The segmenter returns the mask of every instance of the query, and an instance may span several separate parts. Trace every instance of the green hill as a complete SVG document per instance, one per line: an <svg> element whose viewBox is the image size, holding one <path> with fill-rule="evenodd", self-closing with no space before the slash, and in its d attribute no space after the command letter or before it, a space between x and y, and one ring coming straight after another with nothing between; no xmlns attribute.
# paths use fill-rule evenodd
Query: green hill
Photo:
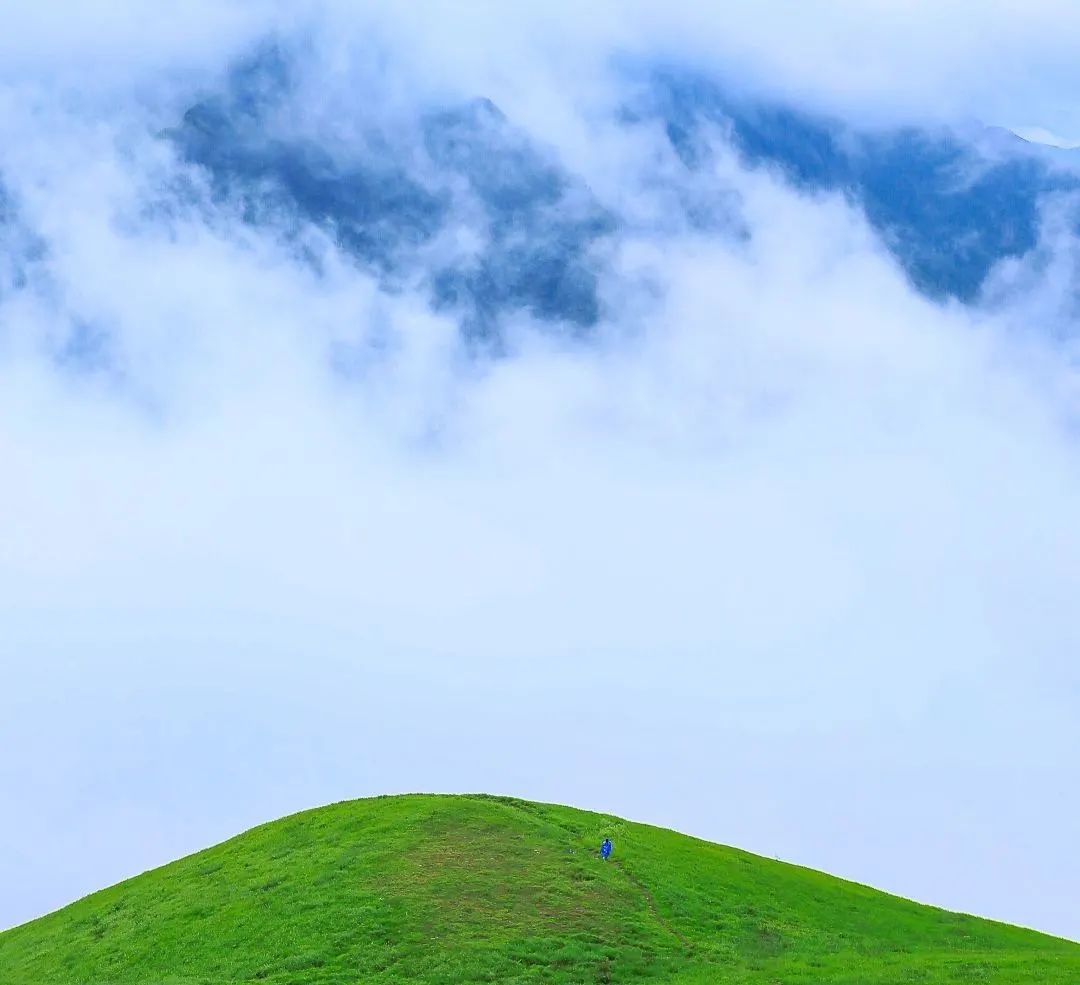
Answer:
<svg viewBox="0 0 1080 985"><path fill-rule="evenodd" d="M1080 983L1080 945L1000 924L925 907L822 874L667 831L587 812L505 798L416 795L346 802L284 818L90 896L49 916L0 934L0 982L7 985L226 985L241 983L352 985L396 982L701 983L873 985L877 983ZM612 861L602 863L595 851L605 833L615 841Z"/></svg>

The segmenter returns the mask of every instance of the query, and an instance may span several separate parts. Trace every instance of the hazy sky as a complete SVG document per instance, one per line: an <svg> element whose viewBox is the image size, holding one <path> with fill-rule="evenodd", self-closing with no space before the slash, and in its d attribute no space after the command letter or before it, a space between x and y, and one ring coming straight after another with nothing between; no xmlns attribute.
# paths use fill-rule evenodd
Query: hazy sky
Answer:
<svg viewBox="0 0 1080 985"><path fill-rule="evenodd" d="M626 58L682 63L740 86L873 125L973 120L1080 136L1080 11L1071 3L786 3L728 4L721 15L694 3L401 4L231 4L201 0L175 12L127 0L28 5L0 1L0 179L11 216L0 228L0 920L8 926L271 817L336 799L407 790L502 792L610 811L826 870L914 898L1079 937L1080 462L1075 242L1066 201L1048 207L1038 261L997 271L993 304L937 305L916 294L857 210L835 196L802 197L767 171L746 171L719 141L715 178L737 199L750 238L705 236L672 218L662 133L615 127ZM306 68L290 105L299 123L344 155L367 126L393 126L430 106L486 95L629 221L601 264L602 322L585 342L519 315L504 319L505 355L470 354L450 313L434 314L414 280L388 292L315 230L304 234L317 265L271 227L246 226L229 208L172 208L175 188L199 177L157 135L271 31L298 42ZM100 365L65 357L89 338L105 340ZM355 374L334 367L342 345L363 356Z"/></svg>

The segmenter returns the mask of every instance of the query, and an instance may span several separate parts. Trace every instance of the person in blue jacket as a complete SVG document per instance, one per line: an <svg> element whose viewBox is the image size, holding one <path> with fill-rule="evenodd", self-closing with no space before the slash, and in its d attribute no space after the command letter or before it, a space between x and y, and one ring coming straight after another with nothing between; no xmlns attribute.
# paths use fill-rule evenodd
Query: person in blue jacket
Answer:
<svg viewBox="0 0 1080 985"><path fill-rule="evenodd" d="M600 856L603 860L607 860L612 850L612 845L610 839L605 838L602 843L600 849Z"/></svg>

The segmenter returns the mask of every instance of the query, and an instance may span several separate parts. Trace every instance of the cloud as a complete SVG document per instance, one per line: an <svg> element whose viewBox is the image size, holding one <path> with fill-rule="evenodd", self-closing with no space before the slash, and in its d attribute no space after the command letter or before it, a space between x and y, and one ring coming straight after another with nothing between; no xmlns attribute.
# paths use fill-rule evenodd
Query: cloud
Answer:
<svg viewBox="0 0 1080 985"><path fill-rule="evenodd" d="M1002 266L983 304L934 303L915 291L857 207L837 193L799 194L771 169L748 169L715 131L715 160L699 175L681 169L658 124L627 129L614 112L627 94L610 58L653 39L662 56L701 59L701 43L730 34L715 57L748 88L807 42L776 87L803 88L838 108L851 88L851 64L820 57L839 42L798 21L779 37L762 14L740 12L734 28L675 6L662 20L650 4L578 19L560 55L566 9L512 19L483 4L456 19L436 4L354 20L334 5L303 31L300 81L271 123L346 162L383 145L390 160L420 160L424 115L490 92L520 131L619 219L589 254L601 315L588 333L543 318L526 304L498 309L498 352L463 337L461 309L433 304L427 276L444 258L511 250L466 179L449 181L447 226L391 281L335 241L334 231L267 195L259 223L160 133L197 101L223 90L230 58L290 15L206 7L179 36L121 6L79 9L91 33L76 68L131 51L101 86L114 100L70 99L49 67L76 33L49 34L32 14L16 23L26 49L1 98L2 172L24 272L0 290L1 599L7 686L0 701L0 781L17 808L4 816L3 841L28 847L0 868L0 923L9 923L273 814L341 797L410 788L503 790L619 811L832 870L924 899L1078 935L1069 906L1079 872L1068 863L1076 784L1065 783L1077 742L1074 596L1080 587L1075 365L1068 203L1048 204L1040 253ZM992 105L971 81L985 53L952 48L938 15L924 14L868 88L867 106L926 112L925 96L884 98L920 50L940 86L946 49L958 58L950 109ZM841 41L871 43L865 15L836 7ZM726 217L704 230L680 204L706 196ZM577 200L562 194L536 222L565 229ZM1016 22L995 12L990 37Z"/></svg>
<svg viewBox="0 0 1080 985"><path fill-rule="evenodd" d="M573 100L586 104L606 89L597 68L613 53L669 58L679 64L723 71L730 83L872 120L907 118L917 120L974 117L993 124L1077 129L1063 94L1076 86L1075 48L1080 22L1074 6L1061 0L1040 0L1034 3L931 2L866 4L851 0L791 4L785 0L733 4L720 13L689 2L657 4L652 0L594 3L586 10L568 1L511 7L486 0L462 5L433 0L401 10L397 4L371 4L363 27L383 33L397 50L412 54L420 77L487 93L538 128L551 108L534 98L544 86L557 90L568 69L589 85L574 87ZM332 1L324 5L334 24L356 20L350 5ZM566 118L554 122L565 130Z"/></svg>
<svg viewBox="0 0 1080 985"><path fill-rule="evenodd" d="M566 0L510 7L488 0L460 4L439 0L422 0L407 7L379 0L362 5L326 0L301 9L272 0L190 4L180 13L146 17L144 6L131 0L84 0L66 5L61 19L50 8L8 4L2 51L6 75L79 82L82 89L107 88L181 68L207 70L270 31L318 37L327 74L356 72L345 53L380 46L409 62L409 88L484 92L535 129L552 109L551 100L537 99L543 81L556 89L566 69L600 88L604 82L594 70L616 52L670 57L676 61L725 72L731 81L801 99L824 101L847 113L910 114L916 119L974 116L987 122L1074 132L1078 127L1063 93L1077 82L1074 52L1080 25L1075 6L1062 0L1030 2L884 2L870 6L851 0L823 0L795 5L782 0L733 4L721 14L681 0L661 5L649 0L593 3L587 10ZM581 85L570 96L574 102L588 103L595 93ZM574 121L565 115L551 123L564 129Z"/></svg>

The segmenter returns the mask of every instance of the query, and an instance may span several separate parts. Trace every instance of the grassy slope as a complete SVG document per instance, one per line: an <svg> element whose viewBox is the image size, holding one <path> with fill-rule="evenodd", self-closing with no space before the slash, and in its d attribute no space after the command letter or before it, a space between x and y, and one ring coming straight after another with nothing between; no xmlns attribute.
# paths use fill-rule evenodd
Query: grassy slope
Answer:
<svg viewBox="0 0 1080 985"><path fill-rule="evenodd" d="M499 798L412 796L345 802L261 826L232 840L88 897L52 915L0 935L0 981L7 985L151 985L230 985L237 982L304 983L473 982L623 982L891 985L898 982L1080 984L1080 946L1019 929L924 907L827 876L658 829L570 809ZM614 839L613 864L600 862L594 851L604 833Z"/></svg>

